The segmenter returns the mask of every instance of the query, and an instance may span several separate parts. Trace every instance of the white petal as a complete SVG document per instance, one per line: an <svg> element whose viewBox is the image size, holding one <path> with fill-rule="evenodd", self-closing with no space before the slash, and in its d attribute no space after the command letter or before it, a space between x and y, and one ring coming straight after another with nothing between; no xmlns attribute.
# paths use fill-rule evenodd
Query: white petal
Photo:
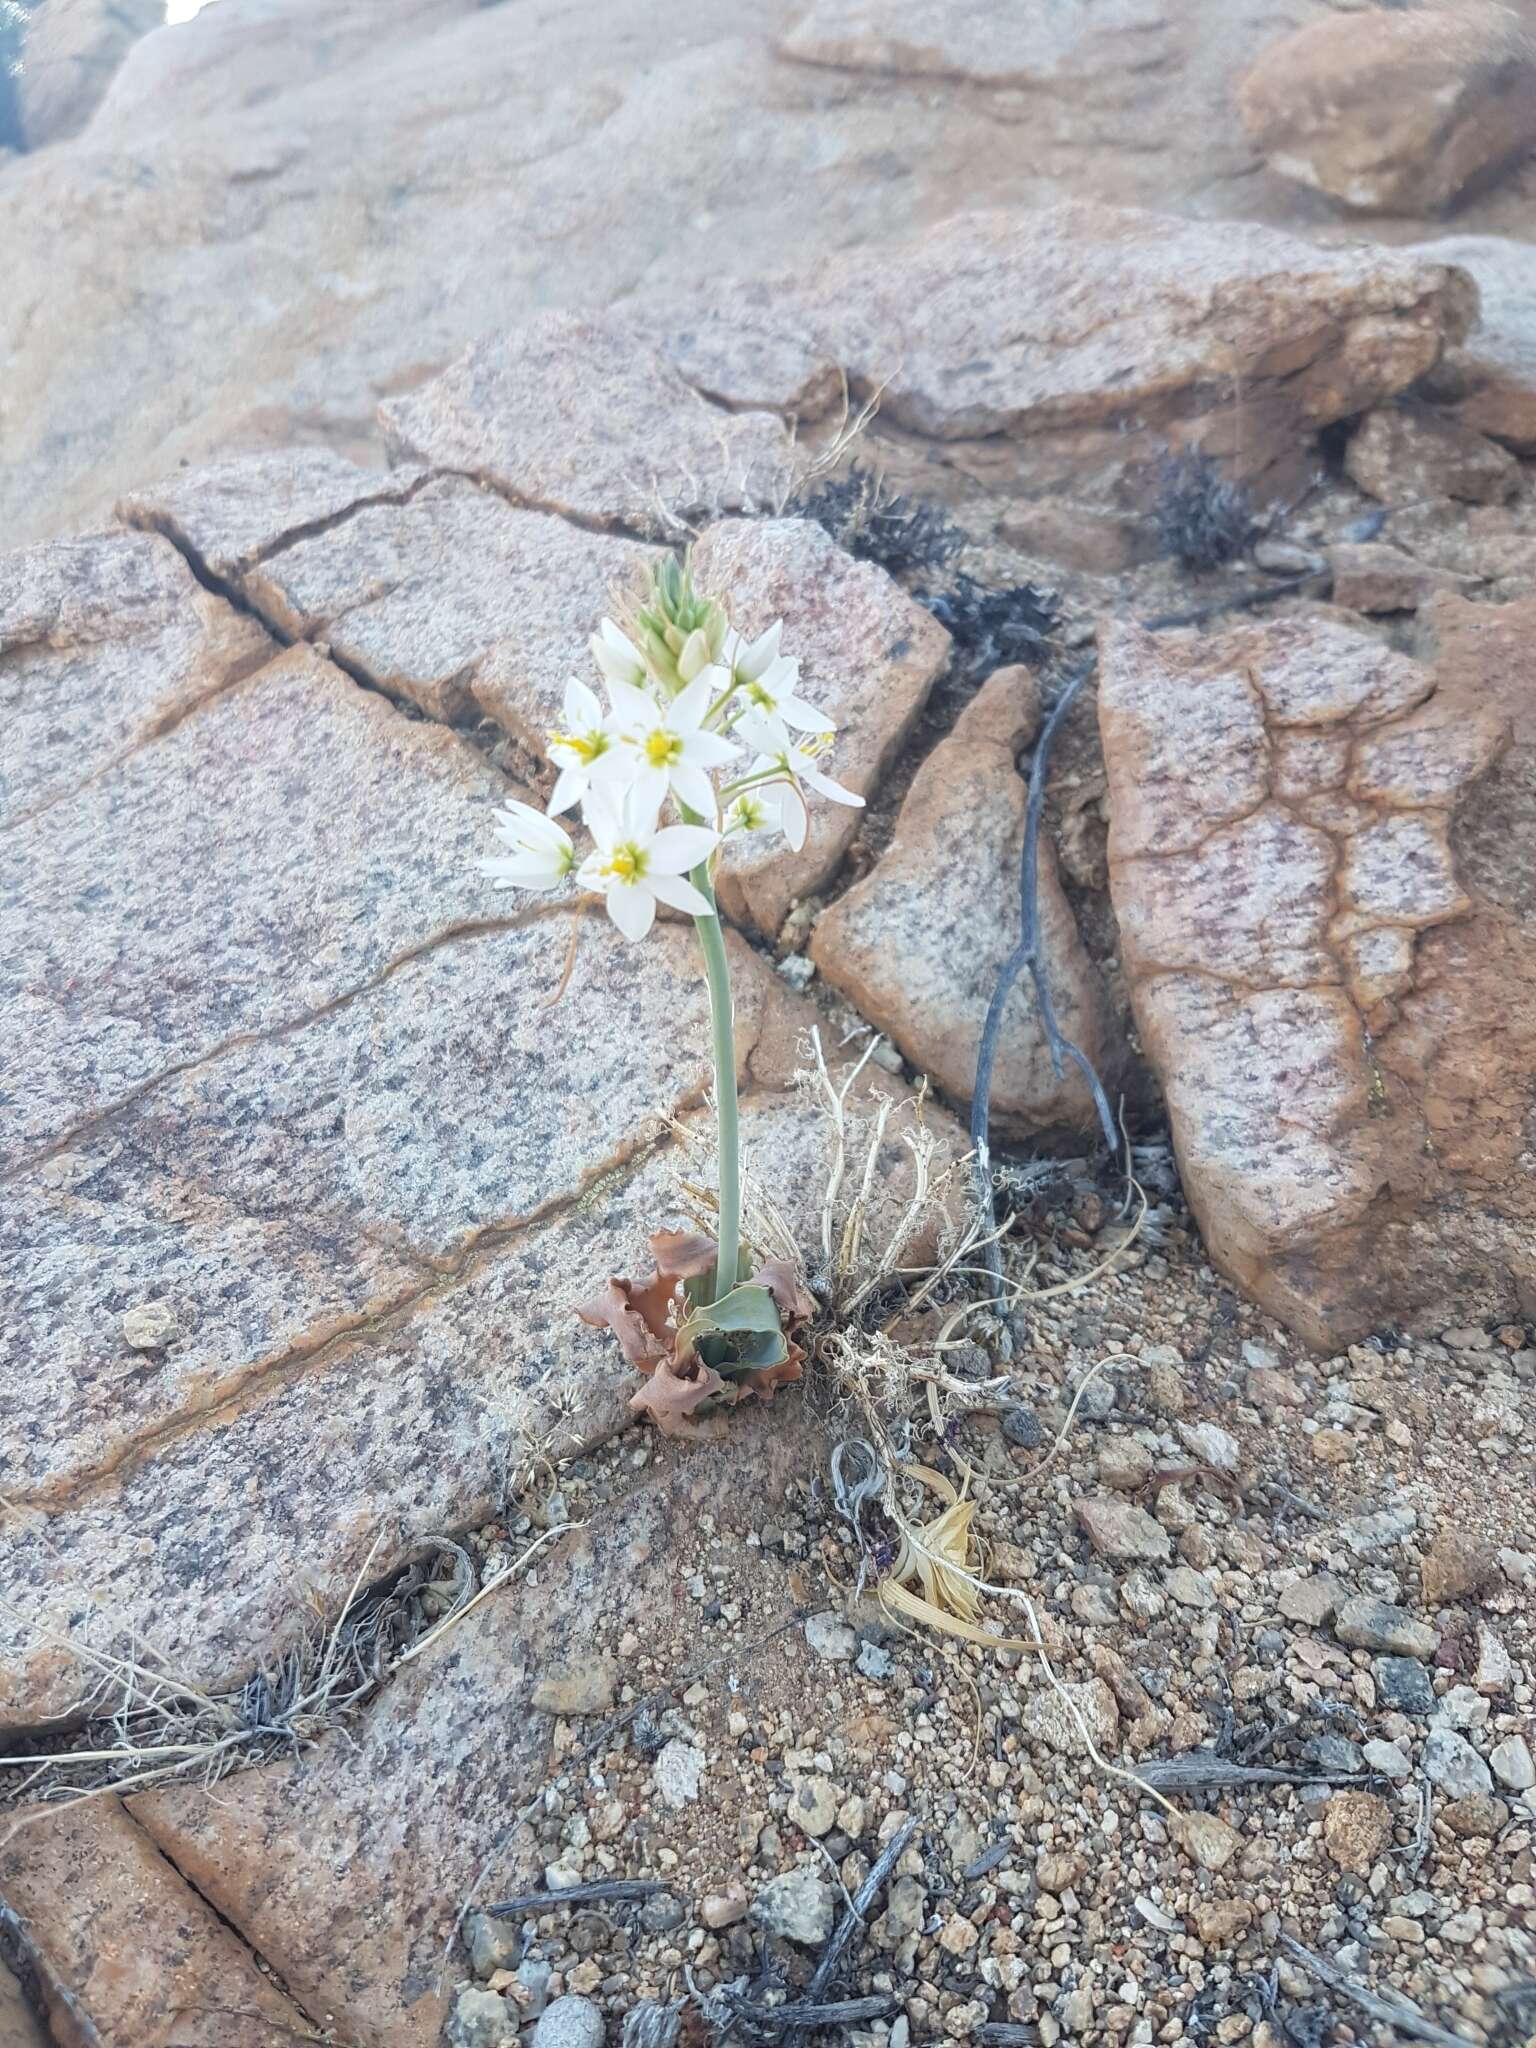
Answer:
<svg viewBox="0 0 1536 2048"><path fill-rule="evenodd" d="M782 720L774 713L756 707L743 717L737 729L748 744L775 762L787 751L791 743L789 734Z"/></svg>
<svg viewBox="0 0 1536 2048"><path fill-rule="evenodd" d="M788 695L779 699L777 706L778 716L788 725L802 731L836 733L836 724L823 712L797 696Z"/></svg>
<svg viewBox="0 0 1536 2048"><path fill-rule="evenodd" d="M625 790L620 813L622 837L648 843L655 830L660 809L667 793L667 772L664 768L644 766Z"/></svg>
<svg viewBox="0 0 1536 2048"><path fill-rule="evenodd" d="M667 721L672 730L685 734L700 726L714 693L711 680L712 672L707 670L695 678L672 702Z"/></svg>
<svg viewBox="0 0 1536 2048"><path fill-rule="evenodd" d="M589 646L600 670L609 681L636 682L644 676L644 665L637 648L610 619L604 618L598 633L591 636Z"/></svg>
<svg viewBox="0 0 1536 2048"><path fill-rule="evenodd" d="M658 706L647 692L620 678L610 676L608 688L614 719L627 734L648 730L656 724L658 717Z"/></svg>
<svg viewBox="0 0 1536 2048"><path fill-rule="evenodd" d="M649 870L660 875L680 875L706 860L721 836L712 829L693 826L669 826L657 831L647 850L647 865Z"/></svg>
<svg viewBox="0 0 1536 2048"><path fill-rule="evenodd" d="M595 693L580 679L573 676L568 679L564 695L563 706L566 731L573 733L583 733L599 729L604 721L601 705Z"/></svg>
<svg viewBox="0 0 1536 2048"><path fill-rule="evenodd" d="M651 929L655 915L655 899L649 891L633 883L618 882L609 884L606 896L606 907L610 917L623 936L633 941L642 940Z"/></svg>
<svg viewBox="0 0 1536 2048"><path fill-rule="evenodd" d="M683 758L691 763L709 768L719 766L738 757L741 750L736 744L713 732L694 730L683 735Z"/></svg>
<svg viewBox="0 0 1536 2048"><path fill-rule="evenodd" d="M549 863L532 854L504 858L486 858L478 861L479 871L499 888L515 887L538 890L553 888L565 877L551 869Z"/></svg>
<svg viewBox="0 0 1536 2048"><path fill-rule="evenodd" d="M792 850L798 852L804 847L808 830L808 813L801 791L791 783L775 789L781 805L780 823L786 839Z"/></svg>
<svg viewBox="0 0 1536 2048"><path fill-rule="evenodd" d="M783 619L775 622L759 637L744 648L735 661L736 672L750 680L758 680L777 658Z"/></svg>
<svg viewBox="0 0 1536 2048"><path fill-rule="evenodd" d="M717 794L708 775L703 768L686 758L671 766L669 773L670 785L678 800L691 811L706 819L713 819L717 809Z"/></svg>
<svg viewBox="0 0 1536 2048"><path fill-rule="evenodd" d="M560 773L552 790L547 808L549 817L553 818L571 810L581 799L588 787L590 776L585 768L566 767Z"/></svg>
<svg viewBox="0 0 1536 2048"><path fill-rule="evenodd" d="M861 808L865 806L865 799L821 772L811 765L803 765L801 771L804 781L828 799L838 803Z"/></svg>
<svg viewBox="0 0 1536 2048"><path fill-rule="evenodd" d="M709 902L695 886L680 876L652 873L646 881L655 899L691 916L711 916L716 914Z"/></svg>

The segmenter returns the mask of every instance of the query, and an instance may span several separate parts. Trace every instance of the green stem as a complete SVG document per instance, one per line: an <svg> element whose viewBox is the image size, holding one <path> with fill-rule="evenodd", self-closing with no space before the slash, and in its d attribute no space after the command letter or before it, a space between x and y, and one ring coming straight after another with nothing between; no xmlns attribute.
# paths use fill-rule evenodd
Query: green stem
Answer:
<svg viewBox="0 0 1536 2048"><path fill-rule="evenodd" d="M719 1206L717 1259L709 1306L738 1284L741 1201L737 1082L732 1000L727 953L707 859L694 870L690 879L711 904L713 914L694 918L703 955L711 1005L712 1042L717 1113Z"/></svg>
<svg viewBox="0 0 1536 2048"><path fill-rule="evenodd" d="M737 1284L739 1273L741 1200L738 1102L733 1011L728 958L713 885L710 856L691 871L690 880L710 905L710 915L694 917L704 959L710 1002L717 1120L719 1203L716 1264L708 1303L710 1307ZM679 801L678 809L685 824L702 825L706 819Z"/></svg>

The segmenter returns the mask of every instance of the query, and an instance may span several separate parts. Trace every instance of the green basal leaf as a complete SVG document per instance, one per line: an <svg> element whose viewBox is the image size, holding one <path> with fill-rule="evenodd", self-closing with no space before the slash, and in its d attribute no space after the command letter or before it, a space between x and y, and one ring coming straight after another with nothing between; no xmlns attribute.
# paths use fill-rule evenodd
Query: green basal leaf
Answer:
<svg viewBox="0 0 1536 2048"><path fill-rule="evenodd" d="M694 1355L725 1376L780 1364L789 1354L781 1326L779 1309L769 1289L759 1283L745 1283L732 1289L712 1306L695 1308L678 1329L675 1355L682 1360Z"/></svg>

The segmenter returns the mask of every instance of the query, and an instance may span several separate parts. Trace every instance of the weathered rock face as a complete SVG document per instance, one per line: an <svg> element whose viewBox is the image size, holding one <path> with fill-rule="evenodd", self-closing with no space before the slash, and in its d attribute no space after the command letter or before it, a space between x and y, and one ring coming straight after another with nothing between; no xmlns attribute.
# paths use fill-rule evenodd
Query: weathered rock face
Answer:
<svg viewBox="0 0 1536 2048"><path fill-rule="evenodd" d="M1477 504L1499 503L1517 492L1521 468L1513 455L1467 425L1426 405L1404 405L1370 411L1352 435L1344 456L1345 471L1362 490L1386 504L1409 504L1441 496Z"/></svg>
<svg viewBox="0 0 1536 2048"><path fill-rule="evenodd" d="M1068 192L1111 202L1251 214L1253 157L1231 104L1231 81L1265 38L1328 11L1324 0L1193 0L1142 32L1138 0L1116 0L1105 36L1119 63L1054 28L1083 10L1059 7L1027 29L1050 74L1040 85L1008 85L1022 31L952 6L941 72L832 69L775 53L804 10L796 0L724 0L691 12L659 46L652 0L605 0L601 38L581 12L524 13L457 0L341 0L318 16L307 0L221 0L193 21L138 43L84 136L7 166L7 274L0 329L7 365L0 526L15 541L102 518L115 497L165 468L298 440L378 458L375 405L548 307L619 308L638 293L668 309L667 330L692 329L732 275L760 277L923 228L971 206L1035 207ZM687 121L658 121L660 105L689 108ZM1166 47L1167 61L1139 70L1142 55Z"/></svg>
<svg viewBox="0 0 1536 2048"><path fill-rule="evenodd" d="M459 720L481 711L539 755L558 722L566 679L592 669L586 640L617 589L635 582L657 551L616 536L588 532L553 514L519 507L461 477L426 478L416 471L397 488L337 456L284 453L193 472L123 500L122 515L170 534L194 559L205 562L282 637L320 640L349 673L441 720Z"/></svg>
<svg viewBox="0 0 1536 2048"><path fill-rule="evenodd" d="M50 2048L18 1980L4 1964L0 1962L0 2048Z"/></svg>
<svg viewBox="0 0 1536 2048"><path fill-rule="evenodd" d="M1027 669L997 671L919 770L901 809L892 843L871 874L845 893L819 919L810 951L821 972L954 1100L965 1103L972 1090L981 1031L1002 964L1019 941L1019 877L1027 790L1015 761L1039 725L1038 691ZM1092 1101L1075 1065L1056 1076L1027 977L1016 986L1005 1014L992 1098L995 1126L1005 1134L1091 1123ZM1049 838L1042 836L1039 899L1048 979L1062 1032L1082 1049L1112 1090L1121 1050L1098 974L1088 959L1058 879Z"/></svg>
<svg viewBox="0 0 1536 2048"><path fill-rule="evenodd" d="M418 1297L436 1269L452 1273L476 1243L535 1222L657 1142L666 1117L702 1101L709 1074L707 997L690 928L667 925L648 940L643 963L599 917L585 921L570 985L556 1009L546 1010L568 953L566 917L450 936L298 1029L237 1046L170 1076L9 1184L0 1248L11 1311L0 1337L0 1387L5 1388L7 1499L40 1503L76 1492L192 1410L214 1408L328 1342ZM734 944L739 1067L748 1080L760 1029L783 993L748 948ZM123 1332L124 1314L150 1302L171 1312L174 1339L136 1358Z"/></svg>
<svg viewBox="0 0 1536 2048"><path fill-rule="evenodd" d="M22 1825L9 1824L0 1851L0 1891L30 1956L57 2040L92 2039L106 2048L136 2048L164 2037L169 2000L177 2005L173 2037L193 2048L269 2048L274 2040L309 2036L307 2017L258 1967L249 1949L189 1885L114 1797L29 1814ZM0 2042L9 2048L29 2048L38 2034L8 2031L4 1995L0 1992Z"/></svg>
<svg viewBox="0 0 1536 2048"><path fill-rule="evenodd" d="M1104 91L1107 78L1125 90L1140 74L1164 71L1177 54L1176 28L1161 0L1120 0L1100 11L1052 8L1043 19L953 7L940 0L894 0L894 4L876 5L869 0L816 0L778 45L784 54L803 62L845 69L964 80L991 87L1060 89L1090 83Z"/></svg>
<svg viewBox="0 0 1536 2048"><path fill-rule="evenodd" d="M1455 9L1348 13L1310 23L1263 54L1240 88L1242 119L1273 170L1314 187L1352 209L1403 214L1434 213L1526 152L1536 139L1536 41L1517 10L1488 0L1470 0Z"/></svg>
<svg viewBox="0 0 1536 2048"><path fill-rule="evenodd" d="M547 313L491 342L482 343L422 389L385 403L380 413L391 452L466 473L516 502L578 520L674 539L705 519L778 505L789 491L791 446L784 424L768 412L725 413L702 398L663 355L617 325L566 314Z"/></svg>
<svg viewBox="0 0 1536 2048"><path fill-rule="evenodd" d="M1153 545L1146 515L1168 445L1198 444L1264 493L1279 493L1306 472L1316 430L1401 390L1434 365L1446 340L1461 338L1475 299L1457 271L1384 251L1326 251L1254 225L1175 220L1073 201L1025 212L964 214L907 243L841 254L813 271L740 290L745 311L811 335L860 395L880 391L882 419L937 441L940 458L1009 493L1009 535L1028 547L1033 516L1051 548L1073 560L1072 519L1085 528L1076 553L1103 567L1106 529L1125 560Z"/></svg>
<svg viewBox="0 0 1536 2048"><path fill-rule="evenodd" d="M699 586L728 595L732 618L747 635L764 631L777 617L793 623L790 643L801 662L803 695L833 718L840 731L829 765L831 775L862 797L869 797L914 725L949 655L949 637L933 618L877 566L852 560L810 521L724 522L708 531L692 553ZM755 843L749 838L727 847L720 871L719 897L726 914L773 937L795 901L829 881L861 824L861 810L819 798L812 800L807 841L799 854L788 853L779 840Z"/></svg>
<svg viewBox="0 0 1536 2048"><path fill-rule="evenodd" d="M1461 347L1452 350L1436 372L1436 385L1459 402L1456 415L1468 426L1524 454L1536 453L1536 249L1501 236L1453 236L1418 246L1416 253L1428 260L1454 264L1467 271L1478 287L1480 316Z"/></svg>
<svg viewBox="0 0 1536 2048"><path fill-rule="evenodd" d="M209 701L165 736L6 835L0 848L0 893L14 938L0 973L6 1022L0 1042L0 1082L9 1096L3 1157L11 1164L35 1156L171 1067L194 1063L237 1038L299 1021L359 989L461 920L443 912L444 875L469 873L483 842L492 782L480 759L454 734L405 719L305 649L295 650ZM132 868L111 856L131 844Z"/></svg>
<svg viewBox="0 0 1536 2048"><path fill-rule="evenodd" d="M24 30L18 92L21 133L26 147L33 150L77 134L84 127L105 94L113 76L134 42L164 25L164 0L44 0L31 14Z"/></svg>
<svg viewBox="0 0 1536 2048"><path fill-rule="evenodd" d="M478 1881L485 1901L541 1882L534 1843L511 1833L507 1786L536 1786L547 1764L554 1722L530 1704L542 1672L596 1646L623 1670L632 1667L616 1648L629 1627L650 1636L656 1571L673 1583L707 1509L733 1544L732 1600L740 1602L739 1642L758 1636L789 1610L781 1569L740 1541L755 1512L824 1459L826 1450L801 1403L736 1419L728 1446L663 1451L657 1476L607 1514L545 1552L531 1585L495 1595L396 1677L348 1741L226 1780L209 1795L194 1784L135 1799L133 1815L215 1906L239 1925L308 2009L333 2015L343 2037L363 2048L435 2048L463 1964L448 1944L460 1904ZM351 1872L346 1888L334 1881L338 1858ZM387 1811L377 1797L381 1783L393 1788ZM487 1709L495 1702L495 1737L488 1739Z"/></svg>
<svg viewBox="0 0 1536 2048"><path fill-rule="evenodd" d="M8 558L0 591L0 716L5 720L6 746L0 769L0 828L14 826L94 779L140 741L167 728L276 652L265 632L199 587L174 549L161 540L136 535L108 534L25 550Z"/></svg>
<svg viewBox="0 0 1536 2048"><path fill-rule="evenodd" d="M1530 971L1515 961L1517 912L1494 918L1476 905L1451 849L1453 807L1476 820L1489 784L1469 793L1509 743L1510 711L1462 662L1435 673L1322 613L1193 641L1118 626L1104 630L1100 714L1112 798L1111 884L1142 1041L1166 1091L1185 1183L1215 1262L1312 1342L1335 1344L1420 1307L1451 1320L1454 1303L1526 1299L1536 1281L1519 1175L1507 1158L1533 1062L1527 1022L1488 1032L1490 1016L1522 1014L1509 998ZM1505 1150L1462 1143L1455 1130L1481 1092Z"/></svg>

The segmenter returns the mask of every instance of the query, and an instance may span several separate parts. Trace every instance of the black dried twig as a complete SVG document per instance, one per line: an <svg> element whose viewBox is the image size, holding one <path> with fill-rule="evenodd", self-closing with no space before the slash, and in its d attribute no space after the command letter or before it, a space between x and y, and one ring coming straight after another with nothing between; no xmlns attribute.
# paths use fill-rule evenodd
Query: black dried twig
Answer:
<svg viewBox="0 0 1536 2048"><path fill-rule="evenodd" d="M1283 1932L1279 1938L1286 1951L1329 1988L1341 1994L1373 2018L1389 2023L1403 2034L1447 2048L1467 2048L1467 2037L1450 2032L1427 2018L1420 2008L1399 1994L1378 1994L1357 1983L1338 1964L1316 1954Z"/></svg>
<svg viewBox="0 0 1536 2048"><path fill-rule="evenodd" d="M584 1882L562 1890L541 1889L478 1909L490 1917L510 1917L547 1910L553 1907L600 1903L641 1902L670 1889L660 1881L632 1879L616 1879Z"/></svg>
<svg viewBox="0 0 1536 2048"><path fill-rule="evenodd" d="M807 1999L813 2002L825 1991L842 1956L857 1930L863 1927L867 1913L877 1898L917 1829L917 1819L909 1818L896 1832L861 1884L827 1944L807 1987Z"/></svg>
<svg viewBox="0 0 1536 2048"><path fill-rule="evenodd" d="M894 575L942 569L959 553L967 538L944 509L926 500L912 499L889 490L879 473L856 461L843 473L791 498L786 513L814 521L853 556L872 561Z"/></svg>
<svg viewBox="0 0 1536 2048"><path fill-rule="evenodd" d="M1107 1147L1113 1156L1118 1147L1118 1134L1105 1091L1088 1057L1061 1034L1050 992L1038 902L1039 844L1051 747L1064 719L1095 666L1090 656L1070 678L1041 729L1031 764L1021 860L1020 941L1003 965L985 1019L978 1054L970 1124L978 1198L986 1223L986 1256L997 1304L1005 1298L1001 1254L996 1238L989 1139L990 1103L995 1062L1006 1004L1020 975L1028 970L1056 1076L1063 1075L1063 1055L1074 1060L1089 1086Z"/></svg>

